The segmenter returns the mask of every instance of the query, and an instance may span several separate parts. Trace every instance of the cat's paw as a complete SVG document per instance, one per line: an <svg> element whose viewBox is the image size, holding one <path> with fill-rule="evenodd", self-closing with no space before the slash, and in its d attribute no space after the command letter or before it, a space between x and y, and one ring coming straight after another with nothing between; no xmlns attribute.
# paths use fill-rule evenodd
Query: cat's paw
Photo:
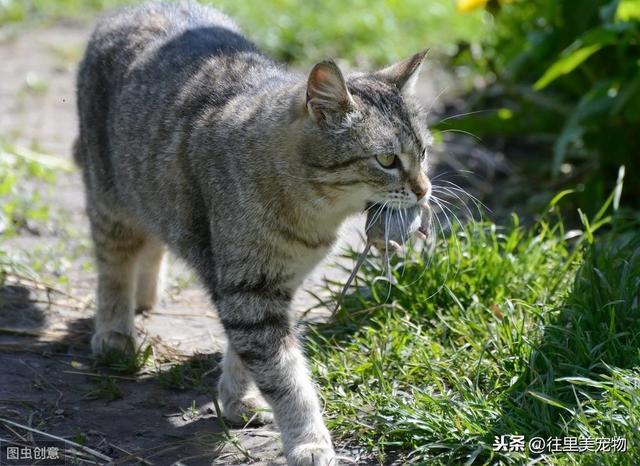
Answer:
<svg viewBox="0 0 640 466"><path fill-rule="evenodd" d="M105 331L96 331L93 336L91 342L91 346L92 350L95 355L101 354L113 350L125 352L131 352L135 350L135 335L130 334L113 330L107 330Z"/></svg>
<svg viewBox="0 0 640 466"><path fill-rule="evenodd" d="M294 447L287 455L287 461L289 466L339 466L339 462L333 449L330 445L319 443L308 443Z"/></svg>
<svg viewBox="0 0 640 466"><path fill-rule="evenodd" d="M260 395L252 395L254 396L245 397L239 400L231 398L221 399L221 403L224 417L232 424L238 426L243 426L248 423L251 425L261 425L271 423L275 420L268 404Z"/></svg>
<svg viewBox="0 0 640 466"><path fill-rule="evenodd" d="M154 284L139 284L139 289L137 290L135 312L139 314L152 309L159 303L160 298L160 294L158 290L158 285Z"/></svg>

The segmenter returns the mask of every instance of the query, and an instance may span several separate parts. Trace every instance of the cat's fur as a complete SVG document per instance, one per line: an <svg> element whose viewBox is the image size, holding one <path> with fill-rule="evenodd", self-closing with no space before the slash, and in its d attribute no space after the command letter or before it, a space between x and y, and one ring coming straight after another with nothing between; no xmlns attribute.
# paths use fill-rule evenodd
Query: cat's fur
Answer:
<svg viewBox="0 0 640 466"><path fill-rule="evenodd" d="M307 370L290 309L291 297L306 275L332 247L339 224L349 215L362 210L368 202L391 201L400 206L426 202L430 187L425 174L427 134L423 117L408 95L424 53L376 73L352 75L346 81L333 61L318 63L307 77L291 72L265 56L241 34L235 23L218 11L192 3L155 4L123 10L101 21L91 38L78 75L79 136L74 149L77 163L83 168L87 205L98 268L97 314L92 346L95 353L111 347L124 348L135 338L134 309L152 307L157 299L158 278L166 246L184 259L196 270L217 308L229 341L218 392L226 417L236 421L269 404L282 433L285 454L291 465L336 465L330 436L322 421L319 403ZM375 159L376 154L399 154L402 167L384 170Z"/></svg>

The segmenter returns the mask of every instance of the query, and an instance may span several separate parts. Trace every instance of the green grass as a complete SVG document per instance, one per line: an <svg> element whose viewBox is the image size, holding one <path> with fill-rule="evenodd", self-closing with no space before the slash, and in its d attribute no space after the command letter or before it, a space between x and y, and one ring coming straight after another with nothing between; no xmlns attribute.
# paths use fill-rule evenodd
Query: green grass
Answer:
<svg viewBox="0 0 640 466"><path fill-rule="evenodd" d="M49 220L51 208L42 200L39 189L34 189L34 183L40 183L47 187L51 187L55 181L60 167L49 165L51 157L25 148L20 148L9 145L0 140L0 235L12 236L25 229L33 229Z"/></svg>
<svg viewBox="0 0 640 466"><path fill-rule="evenodd" d="M105 376L101 376L103 377L91 378L91 387L86 390L84 396L85 399L95 400L100 399L108 401L115 401L123 398L124 395L122 390L116 381L116 380L111 377Z"/></svg>
<svg viewBox="0 0 640 466"><path fill-rule="evenodd" d="M462 14L456 12L454 2L450 0L407 0L402 2L394 0L351 0L346 2L338 0L312 1L288 0L269 0L261 2L240 2L233 0L207 0L202 2L219 7L232 16L255 41L271 54L286 61L308 63L330 57L338 57L356 64L372 63L378 65L402 58L425 48L447 54L454 52L458 41L471 41L479 39L489 26L482 13ZM129 0L5 0L0 3L0 24L30 21L53 21L64 18L90 19L99 11L137 2Z"/></svg>
<svg viewBox="0 0 640 466"><path fill-rule="evenodd" d="M359 289L346 298L334 322L310 328L308 346L316 378L321 386L330 428L346 443L363 445L383 461L390 456L421 464L522 464L536 455L492 451L495 435L600 437L625 436L630 450L625 454L558 454L547 460L553 465L640 465L640 306L640 223L636 221L631 228L594 239L591 225L582 232L565 232L560 221L541 220L534 228L523 228L515 221L507 229L486 223L470 224L439 244L429 259L414 253L407 262L397 261L393 270L397 286L378 278L382 273L377 260L368 261L359 274ZM610 221L603 213L589 225Z"/></svg>
<svg viewBox="0 0 640 466"><path fill-rule="evenodd" d="M125 351L114 349L109 349L97 355L95 359L95 367L107 369L114 372L122 374L135 374L139 372L149 364L151 363L153 354L153 349L151 345L146 345L142 344L135 348L132 341Z"/></svg>
<svg viewBox="0 0 640 466"><path fill-rule="evenodd" d="M205 391L210 390L213 383L211 380L207 380L207 376L215 372L218 364L214 358L204 355L197 355L190 360L180 364L174 365L158 373L158 381L163 388L175 390L190 390Z"/></svg>
<svg viewBox="0 0 640 466"><path fill-rule="evenodd" d="M88 246L87 240L68 241L79 236L74 225L70 224L68 215L61 206L51 202L50 198L61 178L73 170L72 165L58 156L47 154L22 146L17 146L7 142L0 134L0 285L8 274L28 276L40 274L59 285L66 284L66 273L71 261L86 253ZM60 241L53 245L49 244L45 247L36 247L29 250L21 250L6 244L4 240L10 240L25 235L36 235L47 236L54 234L60 237Z"/></svg>

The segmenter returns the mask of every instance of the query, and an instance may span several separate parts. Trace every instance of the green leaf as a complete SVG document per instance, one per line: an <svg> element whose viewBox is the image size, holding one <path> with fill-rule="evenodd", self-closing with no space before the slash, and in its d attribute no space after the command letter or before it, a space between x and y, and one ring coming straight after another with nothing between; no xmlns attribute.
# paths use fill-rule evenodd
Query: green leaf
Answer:
<svg viewBox="0 0 640 466"><path fill-rule="evenodd" d="M616 11L616 20L621 21L640 21L640 0L621 0Z"/></svg>
<svg viewBox="0 0 640 466"><path fill-rule="evenodd" d="M603 44L593 44L593 45L582 47L559 59L551 65L532 87L536 90L540 90L544 88L561 76L570 73L592 55L602 48Z"/></svg>
<svg viewBox="0 0 640 466"><path fill-rule="evenodd" d="M607 115L616 104L616 98L609 95L608 91L613 84L613 80L599 81L589 92L584 95L567 120L565 125L558 137L554 145L554 154L552 166L552 171L556 176L565 158L567 150L570 144L576 141L584 135L587 130L587 123L595 117Z"/></svg>
<svg viewBox="0 0 640 466"><path fill-rule="evenodd" d="M554 175L558 174L560 167L564 161L569 145L583 136L586 130L583 126L579 124L577 120L570 118L569 120L560 134L554 145L554 152L552 168Z"/></svg>
<svg viewBox="0 0 640 466"><path fill-rule="evenodd" d="M561 199L568 195L572 194L576 192L574 189L566 189L556 194L548 204L549 208L550 209L556 206Z"/></svg>
<svg viewBox="0 0 640 466"><path fill-rule="evenodd" d="M564 403L559 400L548 395L534 390L530 390L526 393L549 405L566 410L567 411L572 414L576 412Z"/></svg>
<svg viewBox="0 0 640 466"><path fill-rule="evenodd" d="M620 33L629 27L621 24L617 26L597 27L585 32L560 54L560 57L547 69L543 75L533 86L534 90L540 90L542 89L561 76L570 73L596 52L605 46L615 44L618 39Z"/></svg>

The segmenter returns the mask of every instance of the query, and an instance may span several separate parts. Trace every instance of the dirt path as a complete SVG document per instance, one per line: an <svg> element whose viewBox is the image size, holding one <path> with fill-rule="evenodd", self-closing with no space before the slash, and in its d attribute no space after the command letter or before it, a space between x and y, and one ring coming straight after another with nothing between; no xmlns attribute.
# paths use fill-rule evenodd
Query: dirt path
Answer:
<svg viewBox="0 0 640 466"><path fill-rule="evenodd" d="M95 281L79 174L75 170L59 174L53 186L34 184L31 189L39 190L61 220L49 227L26 231L2 244L7 249L48 258L56 265L48 276L48 263L44 263L45 277L68 277L68 285L58 287L62 293L45 289L40 283L20 279L0 288L0 417L81 443L124 464L138 464L143 457L147 464L243 464L249 461L245 448L258 465L283 464L277 432L273 426L232 430L233 441L226 438L211 402L210 391L219 375L217 366L225 340L217 316L197 282L180 262L172 258L168 292L158 309L137 316L137 327L153 346L152 364L137 377L105 377L95 375L88 345L91 329L93 289ZM15 31L0 30L0 141L54 155L71 165L69 151L76 132L74 76L89 30L86 26L61 25L43 29ZM345 275L332 266L335 256L328 259L309 277L296 299L301 312L316 302L311 293L320 293L324 277L342 281ZM355 219L346 225L338 251L348 243L357 247L363 219ZM424 102L432 102L438 90L446 86L432 77L419 91ZM27 442L27 430L0 426L0 438ZM311 319L322 319L328 312L322 306L306 316ZM357 457L357 451L341 451L348 456Z"/></svg>

